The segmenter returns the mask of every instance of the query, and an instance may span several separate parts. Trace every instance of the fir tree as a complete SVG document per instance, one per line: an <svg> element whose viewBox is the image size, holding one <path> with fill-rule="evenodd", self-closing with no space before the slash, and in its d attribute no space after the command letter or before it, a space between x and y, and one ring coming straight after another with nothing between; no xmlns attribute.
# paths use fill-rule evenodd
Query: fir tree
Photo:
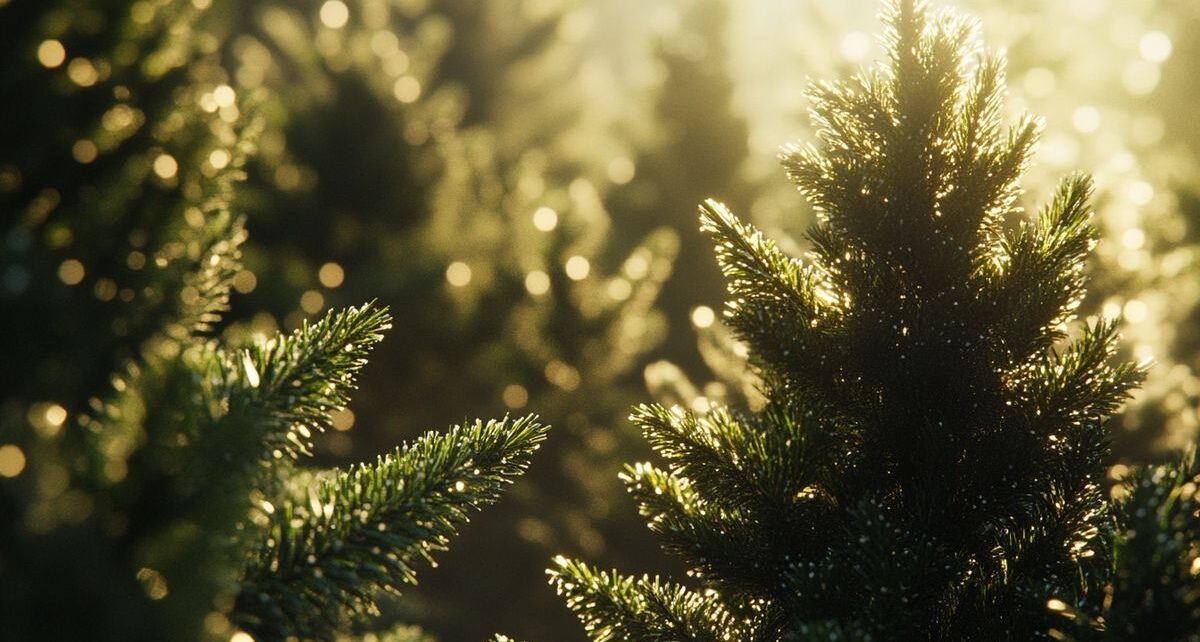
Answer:
<svg viewBox="0 0 1200 642"><path fill-rule="evenodd" d="M551 578L595 640L857 640L1196 639L1200 626L1198 604L1197 468L1191 455L1171 466L1125 475L1112 495L1106 492L1107 418L1143 374L1133 364L1112 362L1119 337L1115 320L1074 321L1084 290L1084 263L1097 238L1088 221L1091 180L1080 174L1065 179L1032 221L1020 217L1018 181L1028 162L1041 125L1029 115L1003 129L1004 57L979 51L975 24L952 13L933 12L920 0L898 0L886 11L888 62L844 82L815 84L810 92L818 144L786 148L782 157L789 174L819 213L806 260L794 258L714 201L702 206L702 227L715 238L717 259L731 291L726 317L750 351L767 403L758 413L722 408L704 414L644 405L632 415L667 465L637 464L622 475L653 530L701 583L696 589L655 577L630 578L560 557Z"/></svg>
<svg viewBox="0 0 1200 642"><path fill-rule="evenodd" d="M0 190L5 244L0 252L4 368L0 420L0 639L127 640L329 639L364 628L378 596L413 581L415 567L441 549L473 508L493 501L542 441L546 430L535 418L481 422L425 436L374 461L345 470L316 473L297 467L298 456L311 454L313 435L331 426L370 350L392 322L386 310L372 304L329 314L290 333L239 347L213 333L227 304L245 235L231 198L259 129L254 100L238 96L212 55L216 42L200 28L203 3L60 3L0 6L0 90L27 100L6 102L0 125ZM419 632L403 627L384 632L383 640L419 640Z"/></svg>
<svg viewBox="0 0 1200 642"><path fill-rule="evenodd" d="M1194 60L1195 2L1171 0L1101 5L997 0L966 0L958 6L985 17L987 31L1005 44L1014 103L1057 125L1040 146L1039 161L1023 177L1024 188L1035 193L1051 189L1061 175L1077 167L1093 167L1103 188L1095 203L1094 225L1109 242L1100 245L1091 257L1091 285L1079 313L1115 315L1127 306L1121 356L1137 360L1153 356L1156 366L1120 415L1113 418L1113 454L1122 461L1166 461L1197 435L1200 382L1194 373L1196 298L1194 290L1195 194L1199 177L1193 121L1180 105L1191 99ZM860 26L870 19L871 4L818 0L784 6L742 3L742 40L734 46L738 93L754 98L742 101L756 141L777 141L807 130L792 87L804 78L777 71L792 67L822 78L849 64L859 64L870 51ZM768 192L745 215L787 249L812 220L782 196L791 186L780 180L779 196ZM767 54L784 60L767 67L759 63ZM783 36L796 45L780 49L776 43ZM756 164L750 174L763 174Z"/></svg>

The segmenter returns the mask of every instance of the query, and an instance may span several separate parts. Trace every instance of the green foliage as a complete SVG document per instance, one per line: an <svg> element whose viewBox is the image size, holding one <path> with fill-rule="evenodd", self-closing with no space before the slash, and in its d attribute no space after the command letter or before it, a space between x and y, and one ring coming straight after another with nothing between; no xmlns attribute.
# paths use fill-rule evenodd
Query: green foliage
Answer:
<svg viewBox="0 0 1200 642"><path fill-rule="evenodd" d="M1137 470L1121 479L1115 509L1118 526L1126 535L1116 542L1114 576L1110 590L1112 607L1107 609L1090 608L1079 614L1066 607L1061 609L1066 618L1061 627L1083 640L1118 640L1137 639L1196 640L1200 626L1200 547L1196 535L1200 530L1200 466L1194 450L1171 464ZM1096 625L1101 619L1104 625L1098 634Z"/></svg>
<svg viewBox="0 0 1200 642"><path fill-rule="evenodd" d="M496 501L503 486L523 471L530 456L544 438L547 428L530 417L515 420L478 422L468 427L454 427L444 434L431 433L369 464L363 464L320 480L299 500L265 508L272 515L262 545L242 584L235 613L238 625L264 639L277 639L299 631L306 637L329 639L343 625L347 615L375 611L372 586L397 591L406 583L414 583L417 562L433 562L432 553L444 549L460 523L467 521L469 510Z"/></svg>
<svg viewBox="0 0 1200 642"><path fill-rule="evenodd" d="M383 310L368 305L360 308L350 308L343 314L328 314L316 323L302 322L301 327L290 335L259 343L224 360L223 377L230 384L229 403L231 407L256 418L263 432L259 435L246 435L253 441L260 441L277 458L276 450L294 457L301 454L311 455L311 435L330 428L332 424L330 413L345 407L349 400L346 390L353 384L353 376L365 364L368 350L383 337L378 332L391 328L391 317Z"/></svg>
<svg viewBox="0 0 1200 642"><path fill-rule="evenodd" d="M1197 129L1188 109L1178 107L1195 100L1191 69L1197 57L1196 3L1170 0L1092 5L1042 1L964 0L954 6L984 17L986 32L1004 44L1013 102L1054 123L1053 131L1039 144L1038 161L1021 180L1030 195L1050 191L1062 175L1084 166L1095 172L1099 189L1092 223L1105 240L1090 257L1090 286L1078 313L1114 316L1124 311L1122 359L1155 359L1141 390L1112 421L1113 457L1125 462L1165 461L1197 435L1197 385L1192 360L1196 352L1195 246L1196 242ZM742 3L731 24L737 43L732 52L737 91L752 131L753 159L742 175L776 177L768 151L779 141L814 136L795 97L807 77L825 78L859 68L879 49L867 35L873 4L814 0L801 3ZM807 207L797 205L787 181L773 181L750 208L732 208L767 232L792 254L801 250L805 230L814 218ZM723 391L714 387L705 396L720 399Z"/></svg>
<svg viewBox="0 0 1200 642"><path fill-rule="evenodd" d="M638 579L623 577L614 572L605 573L565 558L558 558L559 571L565 579L559 581L560 592L565 594L568 606L578 611L588 633L599 642L622 640L642 640L654 642L715 642L726 639L743 639L746 629L726 612L715 595L693 592L679 586L648 577Z"/></svg>
<svg viewBox="0 0 1200 642"><path fill-rule="evenodd" d="M347 0L348 21L337 29L320 20L323 0L242 2L222 41L240 92L264 91L267 138L238 197L254 232L247 246L243 279L254 287L235 301L233 334L267 333L297 325L313 299L335 306L375 297L395 313L397 330L373 355L372 372L355 398L353 426L318 440L321 449L342 461L371 456L447 417L533 410L563 429L540 456L551 463L536 467L513 489L511 500L487 514L456 545L456 555L395 610L448 639L478 638L497 627L529 639L552 638L575 626L536 573L545 557L563 549L609 554L640 564L659 555L639 523L614 508L626 500L616 479L592 474L639 453L636 433L620 429L626 408L640 395L639 368L667 334L657 297L679 243L656 216L636 216L639 225L613 224L615 183L607 174L611 162L637 160L624 130L643 110L638 68L653 64L636 57L624 6L587 2ZM345 279L326 280L326 267ZM497 594L517 596L509 603L494 599ZM494 572L478 573L481 558ZM384 607L385 618L402 616Z"/></svg>
<svg viewBox="0 0 1200 642"><path fill-rule="evenodd" d="M714 201L702 207L701 224L715 241L717 259L731 295L725 318L748 348L766 400L758 412L640 406L632 417L668 465L637 464L622 479L668 550L680 556L701 588L682 588L658 579L635 580L560 558L551 578L595 640L868 640L1187 639L1195 635L1194 562L1199 552L1194 461L1133 476L1123 501L1108 499L1104 462L1110 451L1106 421L1144 374L1139 366L1114 362L1119 336L1114 320L1075 321L1084 293L1084 264L1097 238L1089 223L1090 178L1069 176L1033 221L1022 221L1018 182L1029 161L1041 123L1028 115L1008 130L1002 124L1004 57L980 53L974 22L915 0L897 0L886 10L888 62L840 83L815 83L810 93L817 144L784 148L783 165L818 214L807 257L798 260Z"/></svg>
<svg viewBox="0 0 1200 642"><path fill-rule="evenodd" d="M223 115L201 109L198 98L220 82L220 70L205 52L204 39L186 27L201 14L190 2L167 3L135 16L127 2L103 4L64 2L0 6L3 93L23 99L7 102L0 124L0 209L4 212L0 257L3 354L0 436L8 466L0 487L0 580L9 587L0 603L0 637L17 640L39 638L158 639L168 630L181 637L200 637L212 600L237 573L237 563L226 556L231 531L205 538L199 524L231 525L240 515L230 493L243 492L250 467L234 466L223 476L227 446L208 431L223 415L222 353L204 336L224 308L245 232L228 207L231 189L253 147L257 123L233 102ZM238 455L257 461L258 450Z"/></svg>
<svg viewBox="0 0 1200 642"><path fill-rule="evenodd" d="M413 580L415 564L442 549L472 507L491 501L524 468L546 431L534 418L488 422L425 437L374 462L327 473L305 494L313 474L298 467L298 456L313 454L313 435L335 425L369 353L392 323L386 308L372 304L330 312L288 334L256 335L245 345L215 336L242 268L241 248L246 236L235 210L234 187L257 148L260 101L230 87L199 3L68 2L0 5L0 89L29 100L10 101L0 122L0 205L5 213L0 246L0 303L5 363L0 401L0 515L0 638L126 640L228 640L240 625L264 639L326 639L365 628L377 594ZM421 632L398 627L362 639L422 640Z"/></svg>

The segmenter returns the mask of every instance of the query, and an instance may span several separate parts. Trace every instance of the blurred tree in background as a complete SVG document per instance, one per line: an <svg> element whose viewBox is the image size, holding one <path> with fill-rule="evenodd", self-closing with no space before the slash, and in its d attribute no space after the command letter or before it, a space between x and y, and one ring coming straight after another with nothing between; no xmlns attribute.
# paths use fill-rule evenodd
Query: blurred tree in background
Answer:
<svg viewBox="0 0 1200 642"><path fill-rule="evenodd" d="M605 195L633 177L632 146L645 82L615 68L644 56L590 53L586 40L613 36L612 16L584 3L337 2L245 3L225 16L226 47L240 90L264 89L269 126L241 200L257 232L247 252L239 332L261 333L292 325L323 305L374 296L390 306L402 331L381 347L351 414L345 413L326 446L343 457L358 458L446 416L532 408L563 429L546 447L547 461L513 491L514 501L469 531L444 569L402 610L449 639L480 637L496 628L527 637L549 637L570 622L546 586L538 561L561 549L613 554L652 564L658 554L639 525L608 518L625 499L614 477L595 474L630 454L633 440L623 435L625 407L639 394L639 364L665 334L664 320L652 307L678 242L655 222L607 241L610 225Z"/></svg>
<svg viewBox="0 0 1200 642"><path fill-rule="evenodd" d="M704 198L707 190L736 205L748 200L740 179L747 149L746 126L731 110L733 84L728 67L728 0L691 0L674 2L676 10L659 15L655 52L662 77L653 112L654 137L644 145L636 159L637 173L629 184L614 192L609 207L621 216L621 228L642 229L657 225L670 225L682 239L675 267L676 275L658 299L672 330L661 353L674 356L689 371L703 366L696 357L691 328L697 304L720 298L721 292L715 287L717 272L694 220L695 204Z"/></svg>
<svg viewBox="0 0 1200 642"><path fill-rule="evenodd" d="M0 431L3 477L0 483L0 573L4 580L2 638L13 639L86 637L152 639L173 628L185 637L199 637L213 596L236 578L238 560L223 558L223 543L185 531L191 519L227 518L235 509L209 494L209 488L158 489L169 468L194 465L215 454L202 446L196 459L171 461L174 435L161 424L202 412L187 384L194 332L209 321L243 233L227 209L231 181L240 173L253 127L231 95L222 114L200 110L199 95L213 92L223 78L211 55L215 42L186 27L200 11L186 2L132 13L132 3L64 2L0 6L3 113L0 119L0 208L4 243L0 250L0 328L4 331ZM209 481L210 471L192 469L188 480ZM202 510L187 510L187 499L204 499ZM228 488L241 491L245 476L237 474ZM158 410L157 424L141 421ZM139 367L126 365L145 352Z"/></svg>

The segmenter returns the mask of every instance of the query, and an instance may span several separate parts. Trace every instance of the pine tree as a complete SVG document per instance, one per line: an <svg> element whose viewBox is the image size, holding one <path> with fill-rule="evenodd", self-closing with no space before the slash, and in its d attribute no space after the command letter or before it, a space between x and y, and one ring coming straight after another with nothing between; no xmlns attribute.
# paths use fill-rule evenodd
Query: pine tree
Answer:
<svg viewBox="0 0 1200 642"><path fill-rule="evenodd" d="M1085 286L1084 262L1098 238L1088 223L1092 181L1082 174L1067 177L1032 221L1020 215L1018 184L1041 128L1031 116L1003 128L1004 57L980 52L974 23L953 13L932 11L920 0L898 0L886 9L888 63L843 82L814 84L810 94L817 144L784 148L783 165L821 217L808 233L812 250L801 261L712 201L702 206L702 227L711 234L732 298L725 316L749 349L767 401L758 413L722 407L707 413L641 405L632 417L667 463L629 466L622 476L652 528L701 583L694 588L656 577L627 577L560 556L551 578L595 640L860 640L1195 639L1199 636L1197 466L1191 455L1170 466L1126 474L1110 495L1105 465L1109 450L1105 421L1143 374L1139 366L1112 362L1119 338L1115 320L1074 320Z"/></svg>
<svg viewBox="0 0 1200 642"><path fill-rule="evenodd" d="M5 245L0 250L4 386L0 406L0 638L122 640L334 639L335 635L368 629L377 596L412 582L419 561L431 559L475 507L492 502L542 441L546 429L534 418L480 422L429 434L370 462L341 471L315 472L299 467L299 456L312 454L312 440L344 406L367 354L392 322L386 310L372 304L331 313L290 333L240 347L215 335L240 266L243 224L232 212L232 195L260 128L255 99L237 95L214 56L217 42L201 28L204 2L107 3L102 6L69 2L0 6L0 91L24 100L7 101L0 125L0 197ZM384 632L383 640L421 640L420 632L403 627Z"/></svg>
<svg viewBox="0 0 1200 642"><path fill-rule="evenodd" d="M1014 106L1033 111L1054 125L1022 182L1031 193L1052 189L1058 177L1076 167L1093 167L1102 192L1095 202L1094 226L1111 242L1100 245L1091 258L1091 286L1079 314L1116 314L1128 306L1121 356L1137 360L1152 357L1157 365L1112 425L1113 455L1124 462L1166 461L1197 435L1200 386L1193 363L1197 300L1194 290L1195 198L1200 173L1194 127L1186 109L1177 108L1192 99L1195 50L1190 44L1197 13L1195 3L1175 0L1097 4L964 0L958 6L985 17L988 34L1005 44ZM806 75L824 77L847 64L858 64L870 49L861 27L870 19L871 4L818 0L782 6L744 2L734 20L743 21L741 41L734 45L739 93L754 98L742 101L756 141L779 141L807 130L792 87L804 77L779 70L803 69ZM768 192L744 213L785 248L803 233L810 220L786 199ZM767 67L759 63L767 54L784 61ZM785 181L779 181L779 194L791 191ZM789 38L786 49L776 44L781 36Z"/></svg>

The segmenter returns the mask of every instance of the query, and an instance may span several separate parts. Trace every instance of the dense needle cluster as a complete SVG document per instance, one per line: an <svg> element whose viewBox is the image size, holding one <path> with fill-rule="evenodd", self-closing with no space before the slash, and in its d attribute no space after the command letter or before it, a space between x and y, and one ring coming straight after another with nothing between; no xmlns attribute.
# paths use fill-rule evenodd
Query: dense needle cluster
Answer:
<svg viewBox="0 0 1200 642"><path fill-rule="evenodd" d="M1141 377L1140 367L1113 362L1118 336L1115 320L1075 320L1085 289L1084 262L1097 239L1089 221L1090 178L1069 176L1031 220L1021 214L1018 181L1032 154L1041 123L1027 115L1011 128L1003 127L1004 57L980 51L976 24L953 13L933 11L919 0L897 0L886 11L888 61L843 82L814 84L810 93L817 144L784 148L783 165L818 214L805 259L794 258L714 201L702 206L702 227L711 235L731 296L725 318L748 346L768 403L760 413L721 409L703 414L658 406L639 406L632 417L667 465L637 464L622 475L653 530L701 583L696 589L655 578L632 579L559 557L552 579L595 640L865 640L1192 639L1200 628L1195 462L1190 458L1175 466L1135 474L1109 493L1106 420Z"/></svg>

